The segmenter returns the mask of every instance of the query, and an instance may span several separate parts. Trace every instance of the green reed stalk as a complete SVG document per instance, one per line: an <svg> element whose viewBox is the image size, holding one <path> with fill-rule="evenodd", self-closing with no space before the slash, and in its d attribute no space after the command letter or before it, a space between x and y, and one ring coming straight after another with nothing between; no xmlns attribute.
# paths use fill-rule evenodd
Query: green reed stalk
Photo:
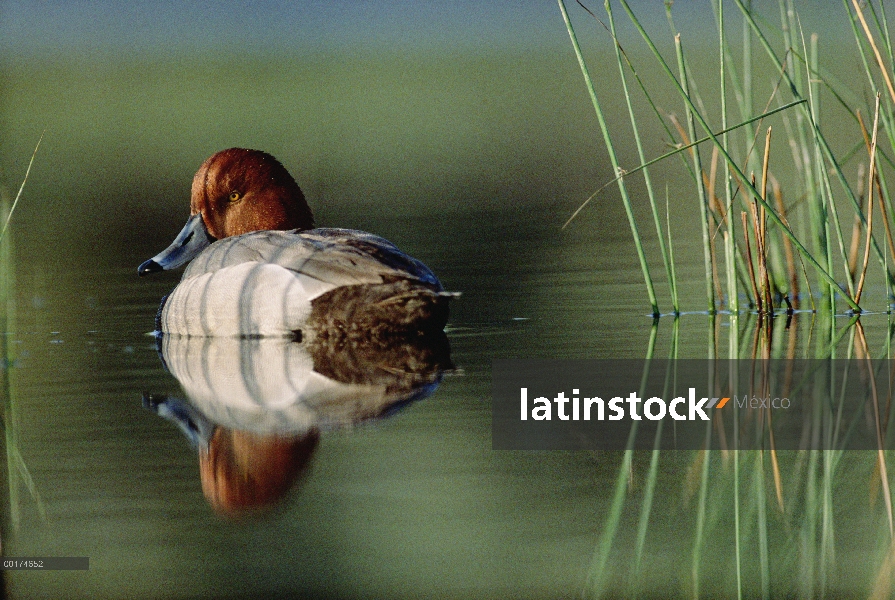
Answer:
<svg viewBox="0 0 895 600"><path fill-rule="evenodd" d="M2 230L0 230L0 240L2 240L8 227L14 211L18 204L21 197L27 181L41 142L43 138L45 130L41 135L35 147L25 173L24 177L14 201L6 217Z"/></svg>
<svg viewBox="0 0 895 600"><path fill-rule="evenodd" d="M741 544L742 544L740 512L740 492L739 485L740 475L739 452L735 447L733 454L733 470L734 496L733 500L734 508L735 563L736 573L737 598L742 600L742 567ZM735 441L737 436L734 436Z"/></svg>
<svg viewBox="0 0 895 600"><path fill-rule="evenodd" d="M0 380L0 409L2 414L9 494L9 510L10 524L14 530L18 529L20 520L20 481L24 484L34 501L40 518L46 522L46 509L28 468L18 449L15 398L16 394L13 375L15 362L9 342L15 327L15 285L12 238L6 235L13 212L20 200L43 136L42 134L31 157L24 177L17 194L11 206L4 196L0 202L0 215L5 215L4 225L0 233L0 312L0 328L0 343L2 347L0 354L5 363Z"/></svg>
<svg viewBox="0 0 895 600"><path fill-rule="evenodd" d="M737 264L736 257L736 239L735 220L733 216L733 188L728 169L724 169L724 192L727 229L724 235L728 299L728 309L733 315L739 312L739 303L736 273ZM720 101L721 107L721 125L723 131L728 128L727 90L727 48L725 32L723 0L718 0L716 12L719 32ZM730 148L728 133L722 133L721 142L725 148Z"/></svg>
<svg viewBox="0 0 895 600"><path fill-rule="evenodd" d="M558 0L559 6L590 96L594 107L614 173L618 175L621 171L618 160L599 101L579 44L563 0ZM623 179L618 179L618 186L630 226L644 279L653 316L657 318L660 314L652 280L649 273L649 269L625 184Z"/></svg>
<svg viewBox="0 0 895 600"><path fill-rule="evenodd" d="M802 540L811 540L811 543L803 543L802 549L804 553L802 571L805 575L802 592L803 597L814 597L818 595L815 584L817 568L817 544L813 541L817 539L818 505L817 477L818 471L819 451L812 449L809 453L809 462L806 475L805 506L801 527Z"/></svg>
<svg viewBox="0 0 895 600"><path fill-rule="evenodd" d="M696 183L703 243L707 309L711 314L716 311L713 281L713 257L711 251L711 244L708 200L702 175L703 171L701 157L698 145L692 149L693 170L696 174ZM695 107L690 99L690 90L688 82L687 68L680 34L676 34L674 41L681 86L688 99L685 104L688 135L691 140L696 139L694 115Z"/></svg>
<svg viewBox="0 0 895 600"><path fill-rule="evenodd" d="M739 313L735 313L731 312L729 316L729 326L728 349L728 358L732 360L739 358L740 347L739 340L739 321L740 317ZM734 384L736 382L732 380L730 389L739 389Z"/></svg>
<svg viewBox="0 0 895 600"><path fill-rule="evenodd" d="M744 22L743 27L743 116L748 119L753 113L752 91L753 89L752 74L752 36ZM747 0L749 6L751 11L751 0Z"/></svg>
<svg viewBox="0 0 895 600"><path fill-rule="evenodd" d="M709 182L711 187L706 188L707 171L703 166L699 147L695 146L690 153L694 165L689 170L696 186L697 200L700 210L703 239L704 262L706 270L707 311L711 314L717 312L716 296L719 300L723 297L718 270L718 264L715 237L711 232L717 232L723 223L723 210L718 209L719 214L715 216L715 205L711 202L714 198L714 176ZM682 86L695 104L705 113L705 106L699 93L696 81L689 78L690 67L684 57L680 34L674 22L672 11L672 3L666 1L665 6L666 15L672 35L675 40L675 49ZM685 134L682 127L678 126L680 136L684 141L696 139L695 125L688 104L684 103L687 129ZM716 171L717 154L713 154L712 163L712 171Z"/></svg>
<svg viewBox="0 0 895 600"><path fill-rule="evenodd" d="M841 163L837 161L827 140L816 122L811 119L810 107L805 108L814 141L819 148L822 157L833 171L839 183L857 214L861 217L862 223L866 227L866 221L858 201L842 170ZM773 65L783 73L792 94L796 99L803 97L796 84L783 68L783 64L771 46L767 38L757 24L751 12L744 4L744 0L734 0L752 31L761 43ZM810 261L821 276L836 289L838 285L828 272L823 270L811 256ZM885 261L882 252L875 240L871 240L874 253L882 266ZM846 300L853 310L857 311L861 310L852 299L846 296ZM821 161L819 168L826 174L827 170L822 168L825 163ZM887 278L895 279L892 273L887 272ZM799 242L800 253L803 247Z"/></svg>
<svg viewBox="0 0 895 600"><path fill-rule="evenodd" d="M709 464L714 454L711 448L712 431L711 424L707 423L702 454L699 494L697 509L697 521L692 553L691 578L692 594L694 598L700 598L700 571L706 540L706 531L709 526L708 505L708 497L710 473ZM716 357L713 331L714 332L717 319L716 314L710 314L710 331L706 355L710 362ZM707 386L710 390L714 389L714 373L710 365L707 380Z"/></svg>
<svg viewBox="0 0 895 600"><path fill-rule="evenodd" d="M895 100L895 86L889 73L889 70L882 57L874 38L864 17L861 5L858 0L851 0L855 10L855 15L860 22L873 51L875 59L885 82L890 98Z"/></svg>
<svg viewBox="0 0 895 600"><path fill-rule="evenodd" d="M828 343L823 344L823 340L818 340L817 351L815 357L821 359L832 358L836 358L836 348L845 336L860 319L860 315L856 314L850 318L848 323L838 333L835 327L835 321L832 319L825 319L822 324L829 327L829 331L830 335Z"/></svg>
<svg viewBox="0 0 895 600"><path fill-rule="evenodd" d="M827 581L827 572L835 569L835 545L833 512L834 508L833 489L835 482L835 475L833 461L834 451L825 449L822 454L823 460L822 491L821 553L821 587L822 593L826 591Z"/></svg>
<svg viewBox="0 0 895 600"><path fill-rule="evenodd" d="M9 518L13 531L18 530L21 519L21 504L20 481L25 487L34 501L40 518L46 522L46 509L28 468L19 451L16 418L15 388L12 375L14 360L9 341L14 329L15 304L11 238L7 236L0 240L0 309L3 313L0 319L2 346L0 353L6 364L0 383L0 407L4 432L4 441L7 466L7 480L9 491ZM0 213L9 215L10 205L5 199L0 205Z"/></svg>
<svg viewBox="0 0 895 600"><path fill-rule="evenodd" d="M741 93L742 100L740 108L742 119L749 118L754 114L753 79L753 58L752 37L745 24L743 24L742 40L743 86ZM754 150L754 141L750 141L747 136L745 140L745 172L753 173L759 171L759 163ZM758 127L755 134L757 138L760 127ZM751 8L751 0L747 0L750 6Z"/></svg>
<svg viewBox="0 0 895 600"><path fill-rule="evenodd" d="M825 214L832 216L832 224L834 228L840 254L845 270L845 277L849 296L855 299L854 284L848 268L848 261L842 229L828 172L825 166L818 138L814 135L814 159L813 163L817 188L821 192L820 196L825 207ZM815 71L818 63L817 42L816 34L812 36L810 54L805 44L804 35L801 35L803 51L809 58L809 62L806 66L808 81L807 87L809 99L808 107L810 119L819 132L820 118L820 99L817 80L811 77L811 72ZM833 269L832 248L828 242L826 246L827 267L832 273ZM825 230L824 239L830 241L830 220L825 218L821 225ZM836 286L829 290L831 307L832 312L835 312L835 292L840 288ZM863 215L863 210L858 202L858 212L861 219L866 225L866 220Z"/></svg>
<svg viewBox="0 0 895 600"><path fill-rule="evenodd" d="M599 543L592 558L585 586L592 591L595 597L601 597L606 577L605 572L611 550L621 521L621 517L631 476L634 452L633 448L638 429L636 420L631 426L618 476L616 482L613 498L606 521L601 534ZM658 318L653 323L645 359L645 363L639 388L640 395L644 396L650 370L650 363L654 354L658 331Z"/></svg>
<svg viewBox="0 0 895 600"><path fill-rule="evenodd" d="M563 228L569 225L586 206L601 192L608 187L622 179L630 176L669 157L682 153L698 145L712 140L712 136L705 136L694 141L681 145L677 145L674 149L631 169L627 169L621 174L607 182L593 193L578 207L564 224ZM797 105L806 103L807 99L802 99L788 103L715 133L716 137L726 134L775 114L785 111ZM689 164L684 161L686 165L693 175Z"/></svg>
<svg viewBox="0 0 895 600"><path fill-rule="evenodd" d="M885 45L890 66L891 65L895 65L895 52L893 52L893 46L888 24L884 3L880 3L880 8L879 15L881 15L881 20L873 5L870 5L877 27L883 34L885 41Z"/></svg>
<svg viewBox="0 0 895 600"><path fill-rule="evenodd" d="M830 251L826 204L823 200L822 186L817 181L818 176L815 167L816 161L808 158L811 151L805 130L806 114L810 120L811 109L797 112L795 126L791 128L788 117L784 114L784 120L790 141L790 146L793 150L793 158L797 171L800 175L808 202L808 210L810 218L807 223L817 256L823 256L828 272L833 270ZM802 70L795 67L795 51L796 45L793 40L793 33L797 28L796 15L792 0L779 0L780 13L785 46L787 50L784 60L785 74L791 84L799 89L803 88ZM833 299L838 286L831 286L825 281L828 292L826 296ZM808 61L803 54L802 59L807 67ZM744 27L748 30L748 22L744 19Z"/></svg>
<svg viewBox="0 0 895 600"><path fill-rule="evenodd" d="M875 95L880 93L874 77L867 54L867 45L873 46L874 42L868 35L862 35L858 29L858 18L856 12L853 16L847 0L843 0L843 5L850 18L852 30L862 63L863 68L871 89ZM889 191L884 172L880 170L878 177L880 192L880 204L892 256L895 258L895 247L892 243L889 222L895 222L895 205ZM886 137L892 150L895 151L895 123L893 123L892 100L887 94L885 100L886 109L880 112L880 121ZM884 8L881 4L882 23L872 4L869 4L878 30L882 32L889 63L893 65L892 47ZM887 281L888 295L890 302L893 298L893 282L890 277ZM884 153L880 152L880 158L892 163ZM887 264L885 272L890 272ZM882 64L877 65L882 68Z"/></svg>
<svg viewBox="0 0 895 600"><path fill-rule="evenodd" d="M794 50L795 46L792 40L792 34L794 23L789 19L792 15L790 9L792 8L791 1L787 0L778 0L778 6L780 13L781 31L784 48ZM788 52L784 59L790 77L797 77L798 75L794 66L794 59L792 52ZM748 24L743 20L743 35L751 37ZM751 11L751 1L748 6Z"/></svg>
<svg viewBox="0 0 895 600"><path fill-rule="evenodd" d="M3 312L0 316L0 323L2 338L2 349L0 353L7 366L0 375L0 397L2 397L2 418L4 433L4 453L6 457L6 474L8 490L8 513L12 530L18 530L20 518L20 492L17 462L15 458L17 445L15 421L15 408L12 399L10 376L10 369L12 358L8 338L11 327L13 302L11 262L11 239L0 236L0 308ZM0 215L11 215L10 204L4 193L0 202Z"/></svg>
<svg viewBox="0 0 895 600"><path fill-rule="evenodd" d="M632 427L628 442L629 448L625 450L617 479L610 510L600 537L600 542L592 558L586 582L586 588L592 591L595 597L600 597L605 583L605 569L620 521L626 493L629 484L633 458L633 451L630 447L633 443L636 427L636 422Z"/></svg>
<svg viewBox="0 0 895 600"><path fill-rule="evenodd" d="M676 289L676 269L675 265L672 238L670 216L670 201L668 184L666 181L665 190L666 226L667 238L667 243L670 266L670 274L671 280L675 282L675 291ZM675 313L675 319L681 314L677 310L677 299L675 296L674 300L676 312Z"/></svg>
<svg viewBox="0 0 895 600"><path fill-rule="evenodd" d="M874 77L867 51L868 40L858 29L857 16L852 16L848 0L843 0L843 4L844 8L849 15L853 34L862 64L870 89L874 95L880 92ZM895 133L893 133L891 117L891 110L885 110L882 115L883 119L883 126L893 152L895 152ZM886 106L890 108L890 98L886 95Z"/></svg>
<svg viewBox="0 0 895 600"><path fill-rule="evenodd" d="M742 597L742 573L741 536L739 490L739 435L733 435L734 487L735 553L738 597ZM738 329L739 314L732 312L730 316L730 334L728 355L730 359L738 359ZM739 390L739 371L735 367L728 370L728 378L729 390ZM733 411L732 429L735 433L739 431L739 411Z"/></svg>
<svg viewBox="0 0 895 600"><path fill-rule="evenodd" d="M721 50L723 58L722 69L726 72L725 83L728 77L743 120L749 118L753 115L747 113L745 103L746 94L740 81L732 51L732 44L726 41L726 32L719 32L719 34L725 41ZM720 0L718 4L712 4L716 19L719 24L722 22L724 13ZM726 97L724 101L726 105Z"/></svg>
<svg viewBox="0 0 895 600"><path fill-rule="evenodd" d="M730 168L743 183L743 189L765 208L772 220L793 243L809 264L815 269L819 276L833 286L838 286L832 275L820 265L817 261L786 225L782 221L776 212L761 196L754 186L748 184L748 179L712 131L710 127L673 74L670 68L634 13L626 0L620 0L631 20L647 44L663 70L675 86L678 93L687 103L703 129L711 138ZM856 312L862 310L849 296L845 299ZM783 66L777 61L778 69ZM742 0L736 0L739 5Z"/></svg>
<svg viewBox="0 0 895 600"><path fill-rule="evenodd" d="M658 123L666 133L668 144L677 146L677 150L671 152L636 168L626 170L618 177L609 182L594 193L579 207L566 223L564 228L592 198L598 193L622 177L631 175L649 166L665 157L677 154L696 144L694 143L682 146L674 142L675 137L663 114L654 101L646 85L639 75L633 63L627 55L617 37L613 36L618 50L628 67L656 118ZM596 15L579 2L579 5L604 27L612 36L612 31L596 17ZM682 163L687 169L691 177L695 176L688 162L682 156ZM704 138L705 142L711 138Z"/></svg>
<svg viewBox="0 0 895 600"><path fill-rule="evenodd" d="M644 547L653 503L658 476L662 434L662 422L659 421L654 439L654 447L651 454L651 459L645 487L643 500L639 517L635 550L635 562L631 578L635 585L636 591L639 579ZM667 364L663 392L663 397L668 397L674 378L675 360L677 356L677 343L672 343ZM675 325L679 322L676 316ZM658 329L654 324L653 330Z"/></svg>
<svg viewBox="0 0 895 600"><path fill-rule="evenodd" d="M767 511L766 482L763 461L763 451L755 451L754 491L757 508L757 525L759 541L759 558L762 598L770 598L770 564L769 557Z"/></svg>
<svg viewBox="0 0 895 600"><path fill-rule="evenodd" d="M634 589L638 591L644 547L652 509L658 475L661 450L662 421L660 421L656 431L654 448L651 453L651 459L646 481L646 486L639 516L635 549L635 562L630 578L634 585Z"/></svg>
<svg viewBox="0 0 895 600"><path fill-rule="evenodd" d="M873 204L876 193L875 178L876 172L876 161L881 95L877 92L871 144L869 151L870 156L869 161L868 177L869 183L868 187L867 218L868 225L864 255L860 278L854 296L856 302L859 302L863 291L868 263L869 257L869 247L872 236L873 229L872 225L874 210Z"/></svg>
<svg viewBox="0 0 895 600"><path fill-rule="evenodd" d="M604 6L608 16L616 58L630 122L641 165L647 163L628 86L626 73L621 52L621 48L616 35L615 22L609 0L606 0ZM674 314L680 314L680 309L675 278L673 274L668 250L665 243L654 190L648 168L643 166L642 170L649 201L659 242L659 246L667 276L673 306Z"/></svg>
<svg viewBox="0 0 895 600"><path fill-rule="evenodd" d="M756 120L752 115L752 60L751 35L744 23L742 36L743 46L744 79L748 84L748 89L739 83L730 45L724 42L725 34L723 27L723 0L719 0L718 5L712 5L719 25L719 29L722 78L721 86L722 94L722 122L727 120L726 78L723 74L729 71L732 84L742 118L752 122ZM741 260L737 264L736 235L730 235L729 242L735 251L727 253L732 257L729 277L734 287L737 281L736 277L740 278L748 293L749 289L757 290L753 284L750 288L750 283L754 283L751 261L747 261L746 251L742 251ZM746 160L750 171L755 172L758 167L757 157L754 152L754 145L759 132L756 128L755 137L750 140L748 136L744 138L745 144ZM735 211L732 200L732 178L728 169L727 183L725 194L731 230L736 227ZM722 144L729 154L732 148L725 134L722 138ZM760 307L761 303L756 291L753 291L756 307ZM744 235L748 245L748 231L744 229ZM737 346L738 339L736 335L732 345ZM731 357L739 355L737 350ZM786 112L782 116L786 120Z"/></svg>
<svg viewBox="0 0 895 600"><path fill-rule="evenodd" d="M700 598L700 582L699 573L705 541L707 497L709 484L709 463L712 456L712 450L697 451L702 453L702 466L700 481L699 496L697 508L697 522L692 553L691 574L692 597ZM709 430L707 437L711 436Z"/></svg>

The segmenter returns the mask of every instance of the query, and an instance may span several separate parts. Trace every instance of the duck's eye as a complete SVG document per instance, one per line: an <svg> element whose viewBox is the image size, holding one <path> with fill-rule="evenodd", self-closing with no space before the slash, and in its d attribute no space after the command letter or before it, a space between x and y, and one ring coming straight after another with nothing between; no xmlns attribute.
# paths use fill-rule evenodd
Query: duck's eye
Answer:
<svg viewBox="0 0 895 600"><path fill-rule="evenodd" d="M235 202L237 201L241 198L241 194L237 191L233 191L229 194L228 198L230 202Z"/></svg>

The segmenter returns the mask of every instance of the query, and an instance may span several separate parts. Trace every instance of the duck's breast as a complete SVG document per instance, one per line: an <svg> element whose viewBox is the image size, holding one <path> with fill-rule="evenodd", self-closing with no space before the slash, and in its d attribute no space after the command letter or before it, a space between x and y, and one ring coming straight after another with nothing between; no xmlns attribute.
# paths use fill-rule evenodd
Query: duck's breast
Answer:
<svg viewBox="0 0 895 600"><path fill-rule="evenodd" d="M164 302L159 319L159 330L171 334L202 336L286 336L300 329L311 313L310 298L333 287L322 285L318 280L307 278L274 264L251 261L227 267L183 280Z"/></svg>

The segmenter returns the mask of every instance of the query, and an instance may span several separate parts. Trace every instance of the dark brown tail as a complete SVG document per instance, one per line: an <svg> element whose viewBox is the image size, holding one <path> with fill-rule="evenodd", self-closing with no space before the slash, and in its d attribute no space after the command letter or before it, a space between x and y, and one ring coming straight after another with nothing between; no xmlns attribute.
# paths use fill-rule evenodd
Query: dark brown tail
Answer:
<svg viewBox="0 0 895 600"><path fill-rule="evenodd" d="M338 287L312 301L312 311L309 325L315 336L364 338L375 339L399 335L424 334L443 330L448 318L450 298L456 295L430 289L413 280L401 279L391 282L379 284L366 284Z"/></svg>

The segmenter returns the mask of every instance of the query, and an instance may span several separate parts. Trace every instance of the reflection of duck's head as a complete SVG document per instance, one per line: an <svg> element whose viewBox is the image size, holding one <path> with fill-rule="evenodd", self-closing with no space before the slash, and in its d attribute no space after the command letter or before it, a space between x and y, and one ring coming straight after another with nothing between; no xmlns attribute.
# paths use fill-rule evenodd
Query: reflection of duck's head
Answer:
<svg viewBox="0 0 895 600"><path fill-rule="evenodd" d="M310 229L314 227L313 216L298 185L288 171L272 156L262 151L232 148L217 153L206 160L198 170L193 180L191 198L191 215L201 215L209 235L217 239L260 230L273 230Z"/></svg>
<svg viewBox="0 0 895 600"><path fill-rule="evenodd" d="M240 518L274 506L285 495L308 466L319 439L316 428L299 436L287 437L272 435L262 435L219 427L215 432L206 449L200 450L199 457L202 488L207 500L216 512L229 518Z"/></svg>

